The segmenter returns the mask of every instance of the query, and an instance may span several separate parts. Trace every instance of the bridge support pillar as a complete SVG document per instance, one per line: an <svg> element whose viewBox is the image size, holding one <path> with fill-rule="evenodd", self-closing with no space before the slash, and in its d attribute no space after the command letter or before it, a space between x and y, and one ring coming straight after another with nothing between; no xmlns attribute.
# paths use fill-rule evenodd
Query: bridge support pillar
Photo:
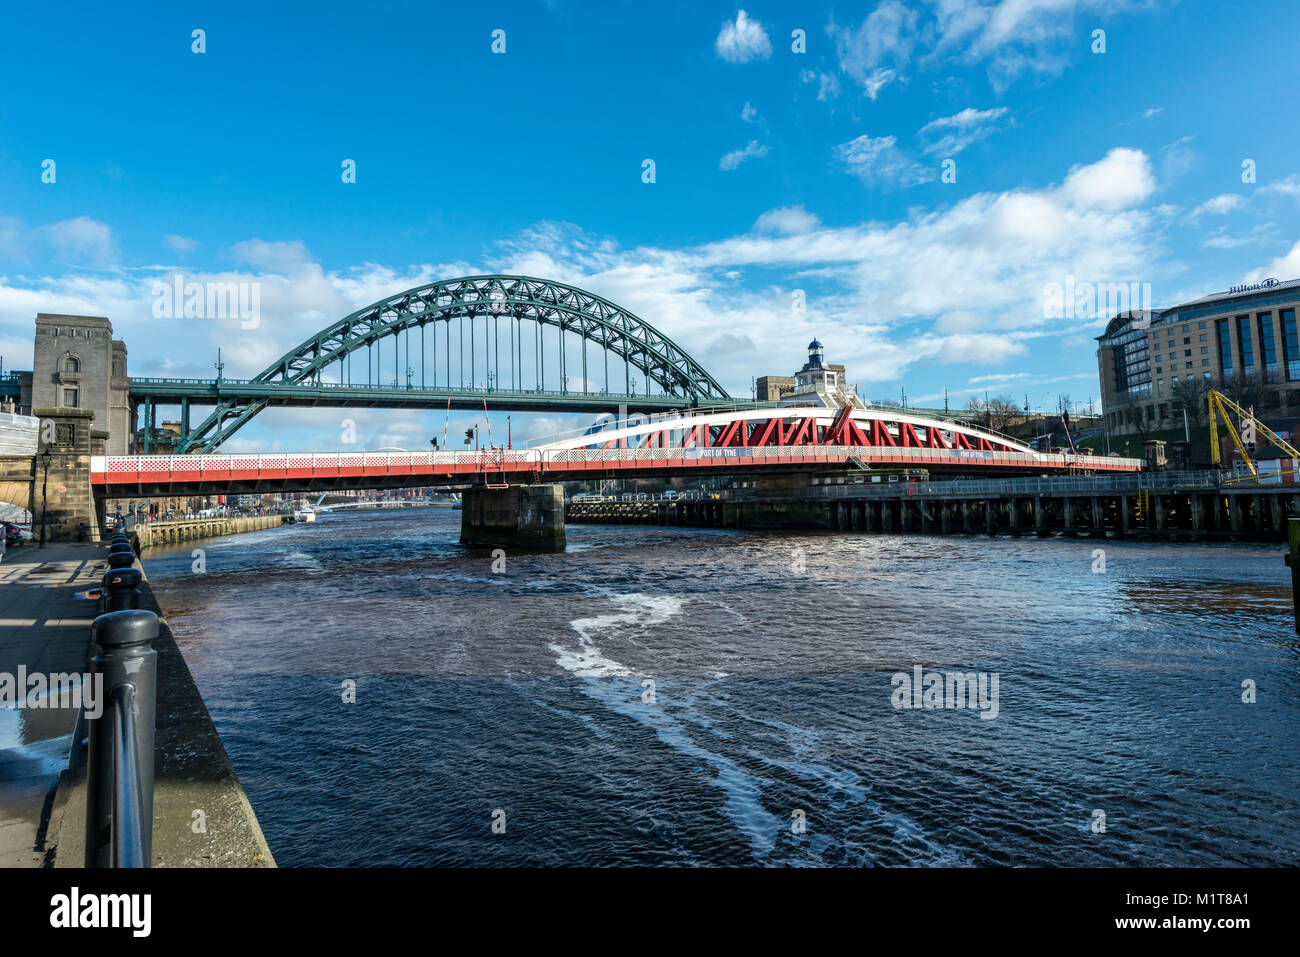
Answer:
<svg viewBox="0 0 1300 957"><path fill-rule="evenodd" d="M39 539L43 515L49 540L99 541L105 506L105 498L91 487L90 456L104 454L108 433L91 429L95 413L91 410L59 407L33 409L32 414L41 420L41 430L53 432L53 442L41 442L41 449L51 452L48 474L40 455L36 456L32 469L31 515L33 535Z"/></svg>
<svg viewBox="0 0 1300 957"><path fill-rule="evenodd" d="M911 533L913 526L913 511L909 506L907 499L900 499L899 502L901 531L905 533Z"/></svg>
<svg viewBox="0 0 1300 957"><path fill-rule="evenodd" d="M1021 529L1021 509L1022 503L1014 497L1008 500L1008 511L1009 527L1010 533L1014 536L1019 536Z"/></svg>
<svg viewBox="0 0 1300 957"><path fill-rule="evenodd" d="M1205 512L1201 495L1194 493L1188 493L1191 528L1193 532L1198 534L1204 531L1205 523Z"/></svg>
<svg viewBox="0 0 1300 957"><path fill-rule="evenodd" d="M1043 496L1039 495L1033 500L1035 533L1039 537L1044 537L1048 534L1046 525L1047 515L1047 503Z"/></svg>
<svg viewBox="0 0 1300 957"><path fill-rule="evenodd" d="M998 525L998 512L1000 504L997 500L985 500L985 517L986 533L991 537L996 536Z"/></svg>
<svg viewBox="0 0 1300 957"><path fill-rule="evenodd" d="M551 551L563 551L566 546L562 487L558 485L526 485L495 489L476 487L467 489L462 496L462 527L460 540L462 544L482 546L502 546Z"/></svg>
<svg viewBox="0 0 1300 957"><path fill-rule="evenodd" d="M881 501L881 528L884 533L888 534L894 532L893 507L894 503L888 500Z"/></svg>
<svg viewBox="0 0 1300 957"><path fill-rule="evenodd" d="M940 528L941 534L946 535L951 534L952 524L952 503L947 501L943 501L939 503L940 515Z"/></svg>
<svg viewBox="0 0 1300 957"><path fill-rule="evenodd" d="M1100 533L1104 531L1104 512L1101 497L1094 496L1090 498L1091 512L1091 527L1093 532Z"/></svg>
<svg viewBox="0 0 1300 957"><path fill-rule="evenodd" d="M970 500L963 500L960 504L963 534L974 535L975 529L974 515Z"/></svg>
<svg viewBox="0 0 1300 957"><path fill-rule="evenodd" d="M1156 529L1162 531L1166 529L1167 522L1166 517L1166 508L1163 495L1157 494L1152 497L1153 509Z"/></svg>
<svg viewBox="0 0 1300 957"><path fill-rule="evenodd" d="M1126 493L1121 493L1119 497L1120 522L1121 524L1120 530L1122 536L1127 537L1131 535L1133 530L1133 513L1130 496Z"/></svg>
<svg viewBox="0 0 1300 957"><path fill-rule="evenodd" d="M1067 535L1075 535L1074 514L1074 504L1072 499L1067 495L1063 500L1063 519Z"/></svg>

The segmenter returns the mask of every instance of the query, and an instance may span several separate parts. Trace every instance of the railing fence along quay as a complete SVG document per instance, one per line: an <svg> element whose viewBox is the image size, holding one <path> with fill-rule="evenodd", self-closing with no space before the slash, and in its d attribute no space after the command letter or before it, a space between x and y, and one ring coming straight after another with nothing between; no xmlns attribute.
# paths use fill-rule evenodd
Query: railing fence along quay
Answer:
<svg viewBox="0 0 1300 957"><path fill-rule="evenodd" d="M1235 474L1212 471L1197 472L1150 472L1088 477L1077 476L908 482L867 482L812 486L801 491L801 496L809 498L908 497L918 496L964 498L1003 495L1093 494L1130 491L1168 491L1200 489L1275 488L1280 491L1287 489L1276 481L1264 485L1243 483ZM1231 484L1224 483L1231 478Z"/></svg>
<svg viewBox="0 0 1300 957"><path fill-rule="evenodd" d="M149 868L152 852L157 654L152 645L159 635L159 620L153 612L138 609L140 573L132 567L135 557L123 530L118 530L110 547L110 569L103 577L102 604L108 609L92 623L92 640L98 652L92 660L92 678L103 705L97 717L87 717L84 709L74 738L86 741L87 779L86 835L84 865L89 868Z"/></svg>

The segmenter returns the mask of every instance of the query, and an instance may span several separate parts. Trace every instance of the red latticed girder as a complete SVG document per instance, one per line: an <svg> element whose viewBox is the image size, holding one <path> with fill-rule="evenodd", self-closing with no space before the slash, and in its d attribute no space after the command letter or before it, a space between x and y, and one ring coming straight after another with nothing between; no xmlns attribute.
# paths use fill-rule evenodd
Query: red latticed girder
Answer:
<svg viewBox="0 0 1300 957"><path fill-rule="evenodd" d="M720 448L733 447L746 447L748 443L748 422L742 419L723 426L715 445Z"/></svg>

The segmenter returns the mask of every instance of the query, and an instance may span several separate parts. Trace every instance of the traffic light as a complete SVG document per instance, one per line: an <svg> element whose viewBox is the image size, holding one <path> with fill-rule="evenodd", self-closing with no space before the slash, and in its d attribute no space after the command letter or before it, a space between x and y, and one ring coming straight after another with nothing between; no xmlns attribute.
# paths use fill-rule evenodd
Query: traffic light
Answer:
<svg viewBox="0 0 1300 957"><path fill-rule="evenodd" d="M471 444L474 438L474 428L469 428L465 430L465 444L467 445Z"/></svg>

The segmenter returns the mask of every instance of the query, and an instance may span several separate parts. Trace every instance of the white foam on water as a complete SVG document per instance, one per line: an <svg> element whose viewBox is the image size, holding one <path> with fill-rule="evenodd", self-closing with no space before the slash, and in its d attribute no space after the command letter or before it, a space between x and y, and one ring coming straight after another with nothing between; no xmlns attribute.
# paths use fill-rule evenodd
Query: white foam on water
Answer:
<svg viewBox="0 0 1300 957"><path fill-rule="evenodd" d="M650 706L641 702L641 687L637 681L609 680L635 677L632 669L604 655L595 643L597 637L632 629L638 632L664 623L681 614L683 601L673 596L634 594L609 594L616 611L569 622L578 636L578 647L570 648L552 642L558 665L583 680L584 691L612 711L631 718L654 731L660 741L678 753L702 761L714 771L714 783L722 790L724 812L734 827L748 838L753 856L759 860L769 855L784 821L766 810L760 800L765 782L754 777L728 757L704 748L688 733L682 722L670 714L667 700Z"/></svg>
<svg viewBox="0 0 1300 957"><path fill-rule="evenodd" d="M760 799L766 782L751 775L730 758L704 748L686 731L681 721L670 715L665 704L647 705L640 701L640 684L589 677L584 681L584 690L611 710L635 720L654 731L661 742L678 753L702 761L714 771L714 784L722 790L724 813L735 828L749 839L752 856L761 860L771 853L777 835L788 822L766 810Z"/></svg>
<svg viewBox="0 0 1300 957"><path fill-rule="evenodd" d="M609 599L619 610L607 614L572 620L570 625L578 635L578 645L573 649L553 642L547 646L557 655L556 662L560 667L580 677L629 677L634 672L622 664L604 655L595 643L595 637L631 628L640 631L662 624L681 613L682 600L671 596L657 596L635 593L610 595Z"/></svg>

